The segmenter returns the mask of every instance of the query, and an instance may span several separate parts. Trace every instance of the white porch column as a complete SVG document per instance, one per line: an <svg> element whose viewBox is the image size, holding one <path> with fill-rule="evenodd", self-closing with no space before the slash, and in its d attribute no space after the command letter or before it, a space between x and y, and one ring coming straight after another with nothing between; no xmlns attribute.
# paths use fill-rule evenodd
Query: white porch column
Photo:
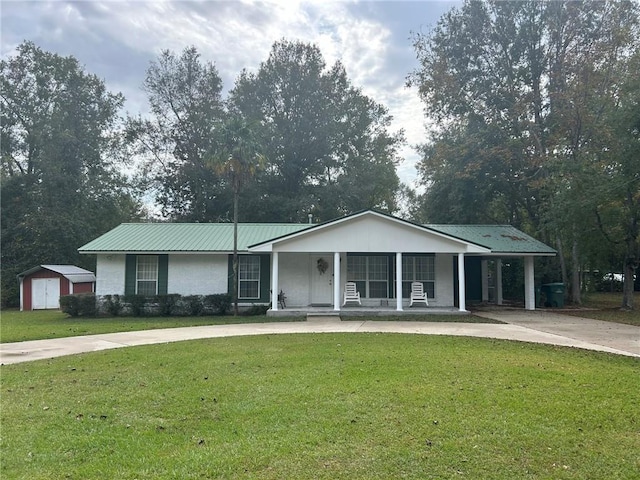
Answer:
<svg viewBox="0 0 640 480"><path fill-rule="evenodd" d="M525 285L525 310L535 310L535 292L534 265L534 258L529 256L524 258L524 273L525 277L524 281Z"/></svg>
<svg viewBox="0 0 640 480"><path fill-rule="evenodd" d="M402 253L397 251L396 256L396 311L403 311L402 296Z"/></svg>
<svg viewBox="0 0 640 480"><path fill-rule="evenodd" d="M466 301L465 280L464 257L464 253L458 253L458 274L459 306L459 311L466 311Z"/></svg>
<svg viewBox="0 0 640 480"><path fill-rule="evenodd" d="M340 311L340 287L341 283L340 276L340 252L334 252L334 265L333 269L334 273L333 283L334 289L334 311Z"/></svg>
<svg viewBox="0 0 640 480"><path fill-rule="evenodd" d="M278 301L279 287L278 283L279 273L279 256L277 250L272 253L272 271L271 294L271 307L272 311L278 311Z"/></svg>
<svg viewBox="0 0 640 480"><path fill-rule="evenodd" d="M502 305L503 303L502 277L502 260L497 258L496 263L496 286L495 284L496 292L496 301L497 305Z"/></svg>
<svg viewBox="0 0 640 480"><path fill-rule="evenodd" d="M481 263L481 275L482 297L482 302L489 302L489 285L488 264L488 260L482 258Z"/></svg>

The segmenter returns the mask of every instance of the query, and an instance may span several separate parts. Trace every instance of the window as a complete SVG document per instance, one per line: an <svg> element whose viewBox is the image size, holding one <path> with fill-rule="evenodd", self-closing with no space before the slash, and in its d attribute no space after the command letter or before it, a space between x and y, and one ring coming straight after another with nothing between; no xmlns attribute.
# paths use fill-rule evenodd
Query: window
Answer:
<svg viewBox="0 0 640 480"><path fill-rule="evenodd" d="M363 298L388 298L389 264L389 260L387 256L348 256L347 265L347 281L355 282L358 290Z"/></svg>
<svg viewBox="0 0 640 480"><path fill-rule="evenodd" d="M153 296L158 294L158 256L152 255L137 255L136 278L136 293L140 295Z"/></svg>
<svg viewBox="0 0 640 480"><path fill-rule="evenodd" d="M404 298L409 298L411 290L411 282L422 282L428 298L435 298L435 267L434 256L422 255L424 256L409 256L405 255L402 259L402 294Z"/></svg>
<svg viewBox="0 0 640 480"><path fill-rule="evenodd" d="M238 299L260 299L260 256L253 256L243 255L239 256L238 273L238 280L239 284Z"/></svg>

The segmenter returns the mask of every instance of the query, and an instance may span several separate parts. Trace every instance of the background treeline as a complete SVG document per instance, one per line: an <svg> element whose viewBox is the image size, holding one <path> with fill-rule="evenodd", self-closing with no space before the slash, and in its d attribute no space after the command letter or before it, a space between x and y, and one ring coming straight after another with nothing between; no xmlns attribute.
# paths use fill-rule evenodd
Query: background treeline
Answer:
<svg viewBox="0 0 640 480"><path fill-rule="evenodd" d="M408 84L417 88L424 103L426 118L414 119L432 126L420 149L419 193L400 183L395 169L404 133L391 131L389 111L351 83L342 64L327 65L318 46L286 40L277 41L254 74L242 70L226 97L215 64L202 61L194 46L179 52L164 51L148 67L144 85L150 112L146 117L124 116L122 94L108 92L102 80L85 71L73 57L60 57L25 41L14 56L0 62L1 86L2 306L18 303L16 274L41 263L73 263L93 269L94 258L78 255L75 249L123 221L232 221L236 210L239 221L306 222L309 213L319 222L369 207L427 223L509 223L555 246L561 254L539 270L546 280L562 280L570 285L573 301L580 302L580 281L588 271L621 271L632 280L640 255L640 58L637 5L632 2L514 2L470 1L443 16L432 31L412 36L419 66L407 76ZM633 281L624 285L624 305L633 306Z"/></svg>

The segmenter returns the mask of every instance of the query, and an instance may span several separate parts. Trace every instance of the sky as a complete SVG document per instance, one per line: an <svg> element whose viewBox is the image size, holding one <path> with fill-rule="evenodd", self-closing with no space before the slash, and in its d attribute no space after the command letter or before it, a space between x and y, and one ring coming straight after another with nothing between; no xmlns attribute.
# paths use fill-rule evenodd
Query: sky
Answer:
<svg viewBox="0 0 640 480"><path fill-rule="evenodd" d="M43 50L77 58L86 71L103 79L109 91L122 93L126 97L125 112L132 115L148 113L146 96L141 87L147 68L166 48L179 54L185 47L196 46L203 61L214 63L222 79L225 92L232 88L237 77L243 68L254 73L267 58L274 42L283 39L315 44L320 48L327 66L341 60L351 82L373 100L386 106L393 117L391 131L404 130L408 145L399 152L403 159L397 170L400 180L416 188L416 163L419 157L413 146L426 141L425 119L416 88L405 87L407 75L418 66L411 40L412 33L425 33L435 26L440 16L462 2L429 0L413 1L298 1L294 0L264 1L237 0L141 1L123 1L3 0L0 5L1 27L0 54L3 59L14 55L16 47L25 40L32 41Z"/></svg>

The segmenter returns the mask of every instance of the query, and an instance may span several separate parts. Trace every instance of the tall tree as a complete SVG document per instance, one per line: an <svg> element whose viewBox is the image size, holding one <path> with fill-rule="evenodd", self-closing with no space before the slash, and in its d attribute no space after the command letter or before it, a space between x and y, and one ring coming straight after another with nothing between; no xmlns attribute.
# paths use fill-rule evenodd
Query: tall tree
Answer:
<svg viewBox="0 0 640 480"><path fill-rule="evenodd" d="M257 73L242 72L230 96L231 107L253 121L263 123L262 145L269 162L264 171L255 181L259 190L260 208L252 208L253 219L292 220L304 221L309 213L322 220L364 208L373 207L392 212L395 208L394 197L399 185L395 169L397 150L403 139L402 132L393 134L388 131L391 118L385 108L367 97L350 83L343 67L339 62L328 69L317 46L283 40L274 44L268 59L261 64Z"/></svg>
<svg viewBox="0 0 640 480"><path fill-rule="evenodd" d="M214 147L215 128L224 120L225 114L224 104L221 96L222 81L214 64L202 61L196 47L188 47L179 55L165 49L149 66L143 86L147 94L151 112L148 118L130 118L128 125L129 138L136 144L136 152L143 160L143 173L148 185L155 193L155 199L164 216L174 220L191 221L208 221L227 220L230 210L230 196L223 186L221 177L207 165L207 157Z"/></svg>
<svg viewBox="0 0 640 480"><path fill-rule="evenodd" d="M2 301L4 305L17 303L16 274L35 265L45 263L77 263L92 268L92 260L78 255L77 248L122 221L128 220L139 213L139 206L131 195L126 181L119 173L118 155L122 145L118 133L118 114L123 102L123 96L108 92L103 82L94 75L86 73L74 57L64 57L44 51L31 42L25 42L17 48L16 55L0 62L1 139L2 249Z"/></svg>
<svg viewBox="0 0 640 480"><path fill-rule="evenodd" d="M233 222L234 226L233 239L233 293L234 315L238 316L238 268L239 264L238 253L238 223L240 194L246 184L265 164L264 157L260 152L261 146L257 143L255 131L245 120L238 116L233 116L216 131L216 141L211 160L213 169L221 174L228 183L233 193Z"/></svg>
<svg viewBox="0 0 640 480"><path fill-rule="evenodd" d="M612 103L603 115L606 120L598 138L598 169L591 177L594 184L590 197L598 199L595 207L598 225L610 250L623 252L623 296L622 307L626 309L634 309L634 276L637 277L640 266L640 50L636 50L614 73L622 79L615 95L616 101Z"/></svg>
<svg viewBox="0 0 640 480"><path fill-rule="evenodd" d="M461 214L510 222L557 244L562 265L569 258L573 300L580 302L580 268L583 263L584 240L595 228L593 204L586 208L584 200L591 176L600 163L595 140L602 130L608 105L615 101L619 79L613 72L637 46L638 6L632 2L509 2L467 0L462 7L448 12L431 32L413 37L420 67L409 76L409 83L418 86L428 114L440 121L432 142L423 147L424 156L420 166L423 180L428 187L424 204L463 205L457 212L449 208L451 221Z"/></svg>

